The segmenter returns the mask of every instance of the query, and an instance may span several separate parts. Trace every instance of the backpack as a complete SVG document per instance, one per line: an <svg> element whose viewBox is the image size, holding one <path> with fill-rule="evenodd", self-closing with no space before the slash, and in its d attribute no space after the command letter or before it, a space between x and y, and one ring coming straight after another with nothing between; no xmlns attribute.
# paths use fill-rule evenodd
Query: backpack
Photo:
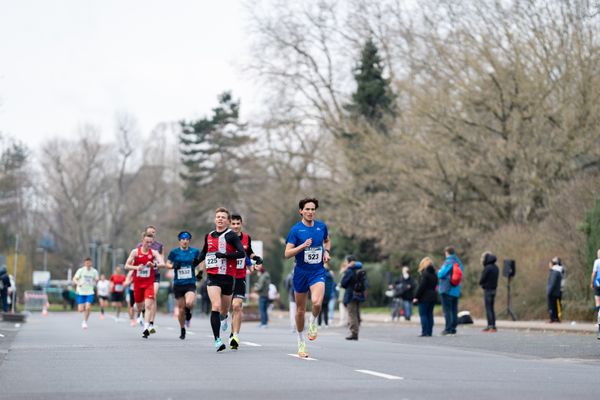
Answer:
<svg viewBox="0 0 600 400"><path fill-rule="evenodd" d="M394 288L394 292L393 297L398 298L399 298L404 294L406 290L406 286L402 283L398 283Z"/></svg>
<svg viewBox="0 0 600 400"><path fill-rule="evenodd" d="M356 272L356 277L353 288L353 292L357 293L361 293L365 291L366 290L366 286L365 282L366 278L366 271L362 270L360 270Z"/></svg>
<svg viewBox="0 0 600 400"><path fill-rule="evenodd" d="M452 267L450 281L451 286L456 286L460 285L462 279L463 273L458 263L454 263Z"/></svg>

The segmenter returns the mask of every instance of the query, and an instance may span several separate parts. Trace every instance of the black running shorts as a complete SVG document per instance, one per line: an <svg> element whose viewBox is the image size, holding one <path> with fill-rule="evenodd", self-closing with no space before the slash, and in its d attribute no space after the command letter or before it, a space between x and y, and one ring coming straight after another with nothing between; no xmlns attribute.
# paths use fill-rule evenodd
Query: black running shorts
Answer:
<svg viewBox="0 0 600 400"><path fill-rule="evenodd" d="M174 285L173 287L173 291L175 299L177 299L185 297L185 294L189 292L194 292L195 294L196 289L196 285L194 284L189 284L185 285Z"/></svg>
<svg viewBox="0 0 600 400"><path fill-rule="evenodd" d="M112 292L111 295L111 301L114 302L123 302L124 300L124 292Z"/></svg>
<svg viewBox="0 0 600 400"><path fill-rule="evenodd" d="M217 286L221 288L221 294L227 296L232 295L233 291L234 281L234 277L229 275L207 274L207 286Z"/></svg>
<svg viewBox="0 0 600 400"><path fill-rule="evenodd" d="M245 299L246 289L246 279L244 278L236 278L234 283L233 298Z"/></svg>

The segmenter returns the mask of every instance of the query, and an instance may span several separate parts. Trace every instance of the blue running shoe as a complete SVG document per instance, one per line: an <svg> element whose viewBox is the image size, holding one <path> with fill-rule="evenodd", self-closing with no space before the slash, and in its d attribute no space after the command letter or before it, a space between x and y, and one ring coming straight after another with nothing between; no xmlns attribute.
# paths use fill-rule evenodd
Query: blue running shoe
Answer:
<svg viewBox="0 0 600 400"><path fill-rule="evenodd" d="M222 342L221 338L217 338L215 341L215 347L218 353L219 352L225 350L226 348L225 344Z"/></svg>

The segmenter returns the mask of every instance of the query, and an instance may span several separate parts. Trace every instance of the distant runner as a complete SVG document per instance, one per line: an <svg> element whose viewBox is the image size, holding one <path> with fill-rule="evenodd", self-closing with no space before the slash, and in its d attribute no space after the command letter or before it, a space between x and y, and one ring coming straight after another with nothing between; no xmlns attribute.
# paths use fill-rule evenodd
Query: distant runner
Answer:
<svg viewBox="0 0 600 400"><path fill-rule="evenodd" d="M87 322L89 318L92 303L94 302L94 287L98 280L98 271L92 267L92 261L89 257L84 259L84 265L77 270L73 278L73 282L75 283L76 287L78 309L79 313L84 312L84 319L82 322L81 326L84 330L88 328Z"/></svg>
<svg viewBox="0 0 600 400"><path fill-rule="evenodd" d="M112 307L116 308L116 322L120 322L120 314L123 303L125 299L125 286L126 276L124 275L120 266L116 266L115 270L110 279L111 303Z"/></svg>

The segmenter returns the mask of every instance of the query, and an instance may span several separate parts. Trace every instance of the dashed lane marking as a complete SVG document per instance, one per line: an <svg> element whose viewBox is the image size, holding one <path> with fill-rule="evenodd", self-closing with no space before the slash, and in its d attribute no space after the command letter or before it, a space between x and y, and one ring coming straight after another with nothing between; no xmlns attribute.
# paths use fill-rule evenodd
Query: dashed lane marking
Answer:
<svg viewBox="0 0 600 400"><path fill-rule="evenodd" d="M313 361L318 361L317 359L309 357L299 357L298 354L288 354L288 355L302 360Z"/></svg>
<svg viewBox="0 0 600 400"><path fill-rule="evenodd" d="M253 347L262 347L262 345L260 344L255 343L251 342L244 341L240 343L242 344Z"/></svg>
<svg viewBox="0 0 600 400"><path fill-rule="evenodd" d="M357 372L375 376L391 380L402 380L405 378L401 377L387 374L369 370L354 370Z"/></svg>

